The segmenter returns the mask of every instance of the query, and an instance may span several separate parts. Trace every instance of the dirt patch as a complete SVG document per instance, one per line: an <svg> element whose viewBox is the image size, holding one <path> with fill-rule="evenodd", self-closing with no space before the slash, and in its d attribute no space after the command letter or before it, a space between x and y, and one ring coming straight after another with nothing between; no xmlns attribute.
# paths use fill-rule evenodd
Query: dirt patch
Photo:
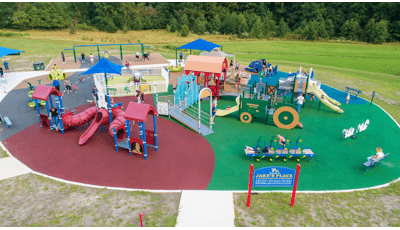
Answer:
<svg viewBox="0 0 400 230"><path fill-rule="evenodd" d="M379 227L400 226L400 221L399 217L400 209L400 198L397 192L398 182L397 183L383 189L378 189L347 193L306 194L300 194L296 195L296 202L293 208L290 204L291 193L268 193L252 195L250 208L246 207L247 194L241 193L234 194L235 212L235 225L249 227L273 226L280 227L290 226L303 227L332 227L346 227L372 226Z"/></svg>
<svg viewBox="0 0 400 230"><path fill-rule="evenodd" d="M166 226L175 227L181 193L152 193L137 191L120 191L77 186L63 183L44 177L32 174L24 175L0 181L0 227L19 226L83 226L87 227L92 226L101 226L112 227L117 226L136 227L140 227L139 213L143 213L143 225L147 227Z"/></svg>

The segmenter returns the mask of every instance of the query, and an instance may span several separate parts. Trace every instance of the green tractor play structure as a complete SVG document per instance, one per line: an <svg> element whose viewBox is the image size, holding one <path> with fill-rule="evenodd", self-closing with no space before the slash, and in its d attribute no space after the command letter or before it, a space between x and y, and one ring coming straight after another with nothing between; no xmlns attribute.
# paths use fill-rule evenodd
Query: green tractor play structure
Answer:
<svg viewBox="0 0 400 230"><path fill-rule="evenodd" d="M252 98L245 98L245 94L243 91L243 96L240 96L239 105L239 120L245 123L249 123L254 119L252 118L265 119L268 124L274 124L278 127L284 129L293 129L298 125L302 128L302 124L299 121L299 114L297 113L297 109L295 105L287 103L285 103L285 99L276 97L277 91L275 86L267 86L260 91L259 90L260 94L255 93ZM261 94L262 91L266 94ZM259 99L261 96L262 100ZM267 90L265 93L265 88Z"/></svg>
<svg viewBox="0 0 400 230"><path fill-rule="evenodd" d="M54 69L50 71L49 75L49 79L54 80L57 76L58 80L62 80L66 78L66 73L59 69Z"/></svg>

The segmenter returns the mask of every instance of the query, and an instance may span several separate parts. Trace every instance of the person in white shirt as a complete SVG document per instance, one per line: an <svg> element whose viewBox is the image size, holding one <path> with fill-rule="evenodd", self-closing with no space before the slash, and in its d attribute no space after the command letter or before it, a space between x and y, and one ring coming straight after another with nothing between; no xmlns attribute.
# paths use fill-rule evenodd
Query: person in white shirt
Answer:
<svg viewBox="0 0 400 230"><path fill-rule="evenodd" d="M7 93L7 85L8 87L7 79L3 76L5 75L1 75L0 80L0 84L2 87L4 91L4 93Z"/></svg>
<svg viewBox="0 0 400 230"><path fill-rule="evenodd" d="M302 104L303 106L303 104L305 100L303 96L303 94L299 94L301 95L299 96L294 100L297 101L297 111L299 114Z"/></svg>
<svg viewBox="0 0 400 230"><path fill-rule="evenodd" d="M136 58L135 62L136 61L139 61L140 53L141 52L136 52L135 56Z"/></svg>
<svg viewBox="0 0 400 230"><path fill-rule="evenodd" d="M372 165L376 162L378 162L384 158L384 153L383 153L381 148L376 148L376 152L377 151L376 155L372 155L372 156L367 158L368 160L373 161L372 164Z"/></svg>
<svg viewBox="0 0 400 230"><path fill-rule="evenodd" d="M90 58L91 64L94 64L94 55L93 57L92 53L90 53Z"/></svg>

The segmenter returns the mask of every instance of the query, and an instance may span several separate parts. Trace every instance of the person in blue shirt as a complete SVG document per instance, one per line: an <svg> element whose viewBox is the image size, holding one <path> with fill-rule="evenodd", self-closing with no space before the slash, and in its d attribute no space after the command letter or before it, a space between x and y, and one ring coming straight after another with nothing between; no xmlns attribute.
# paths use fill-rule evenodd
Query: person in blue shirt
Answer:
<svg viewBox="0 0 400 230"><path fill-rule="evenodd" d="M7 80L4 76L4 75L1 74L0 79L0 85L3 89L5 94L6 92L7 94Z"/></svg>
<svg viewBox="0 0 400 230"><path fill-rule="evenodd" d="M53 81L53 85L59 92L60 90L60 84L58 80L58 78L55 78Z"/></svg>
<svg viewBox="0 0 400 230"><path fill-rule="evenodd" d="M183 54L181 51L179 55L180 57L180 62L182 62Z"/></svg>
<svg viewBox="0 0 400 230"><path fill-rule="evenodd" d="M5 71L8 72L9 70L9 63L6 61L4 61L4 63Z"/></svg>

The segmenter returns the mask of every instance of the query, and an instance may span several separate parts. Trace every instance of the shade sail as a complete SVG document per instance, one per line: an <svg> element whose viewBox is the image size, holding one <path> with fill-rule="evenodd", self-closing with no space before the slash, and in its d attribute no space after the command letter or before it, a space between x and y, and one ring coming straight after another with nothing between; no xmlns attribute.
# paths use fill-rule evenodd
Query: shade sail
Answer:
<svg viewBox="0 0 400 230"><path fill-rule="evenodd" d="M86 71L80 74L81 75L99 73L108 73L121 74L121 69L125 67L125 66L115 64L111 62L104 58L102 58L98 63Z"/></svg>
<svg viewBox="0 0 400 230"><path fill-rule="evenodd" d="M202 39L198 39L194 41L182 46L176 49L186 49L201 50L210 51L217 47L221 47L221 46L207 41Z"/></svg>
<svg viewBox="0 0 400 230"><path fill-rule="evenodd" d="M18 53L24 52L25 51L16 50L3 47L0 47L0 58L7 55Z"/></svg>

